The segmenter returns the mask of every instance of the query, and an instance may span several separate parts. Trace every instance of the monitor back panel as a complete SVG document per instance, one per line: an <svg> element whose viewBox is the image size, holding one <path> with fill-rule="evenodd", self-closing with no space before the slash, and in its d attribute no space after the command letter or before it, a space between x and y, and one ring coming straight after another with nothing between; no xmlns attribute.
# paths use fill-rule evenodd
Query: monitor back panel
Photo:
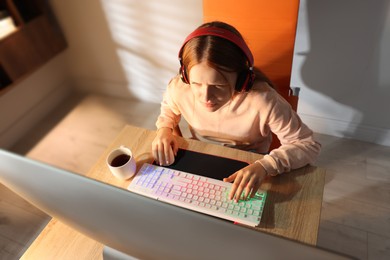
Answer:
<svg viewBox="0 0 390 260"><path fill-rule="evenodd" d="M115 249L140 259L218 259L222 258L231 259L246 259L264 257L264 259L279 258L289 258L292 254L298 258L333 259L342 257L330 252L239 226L205 215L150 199L107 184L10 153L0 149L0 181L12 190L48 214L94 239Z"/></svg>

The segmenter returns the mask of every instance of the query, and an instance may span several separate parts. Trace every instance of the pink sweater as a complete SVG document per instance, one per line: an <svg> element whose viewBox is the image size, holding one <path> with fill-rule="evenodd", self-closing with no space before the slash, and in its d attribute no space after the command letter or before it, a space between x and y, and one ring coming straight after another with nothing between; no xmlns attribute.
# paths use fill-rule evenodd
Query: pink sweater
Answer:
<svg viewBox="0 0 390 260"><path fill-rule="evenodd" d="M161 113L157 120L156 125L158 129L164 127L173 128L177 126L182 116L188 122L193 138L198 140L212 142L227 146L244 150L250 150L265 154L267 153L272 139L271 132L277 135L282 145L257 161L264 167L268 174L275 175L301 167L314 162L320 150L320 144L313 139L313 133L301 120L285 99L266 83L259 82L255 84L250 92L235 95L232 100L214 112L209 112L196 103L189 85L182 83L179 76L171 80L164 95L161 105Z"/></svg>

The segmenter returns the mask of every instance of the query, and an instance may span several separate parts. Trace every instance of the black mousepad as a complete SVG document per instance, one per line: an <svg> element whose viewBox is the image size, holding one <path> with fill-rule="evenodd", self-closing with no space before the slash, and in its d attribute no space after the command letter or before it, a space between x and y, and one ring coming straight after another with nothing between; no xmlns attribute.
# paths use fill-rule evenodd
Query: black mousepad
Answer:
<svg viewBox="0 0 390 260"><path fill-rule="evenodd" d="M232 174L248 165L246 162L207 154L183 149L179 149L175 158L175 162L169 166L163 166L168 168L182 171L206 177L222 180Z"/></svg>

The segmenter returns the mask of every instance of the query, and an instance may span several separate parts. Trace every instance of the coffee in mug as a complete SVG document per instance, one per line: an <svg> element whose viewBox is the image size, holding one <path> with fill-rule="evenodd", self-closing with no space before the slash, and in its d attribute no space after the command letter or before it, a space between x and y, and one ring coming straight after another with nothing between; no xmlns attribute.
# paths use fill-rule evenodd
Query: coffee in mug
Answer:
<svg viewBox="0 0 390 260"><path fill-rule="evenodd" d="M119 167L125 164L130 160L131 156L127 154L120 154L117 156L112 160L110 165L114 167Z"/></svg>

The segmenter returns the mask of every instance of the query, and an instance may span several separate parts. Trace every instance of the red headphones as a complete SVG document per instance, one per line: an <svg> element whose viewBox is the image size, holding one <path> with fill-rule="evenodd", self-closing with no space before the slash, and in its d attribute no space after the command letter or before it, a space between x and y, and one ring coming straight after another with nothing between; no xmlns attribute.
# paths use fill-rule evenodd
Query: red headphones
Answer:
<svg viewBox="0 0 390 260"><path fill-rule="evenodd" d="M189 35L186 38L180 49L178 56L181 66L180 70L181 78L184 83L189 84L189 81L185 67L182 61L182 55L183 49L186 43L192 39L196 37L209 35L218 37L223 38L233 43L241 49L245 55L249 64L248 69L241 72L238 76L235 88L235 90L239 92L244 91L249 91L253 84L255 77L253 70L254 59L252 54L244 40L241 37L230 31L222 28L216 27L202 27L204 28L199 28L194 31Z"/></svg>

